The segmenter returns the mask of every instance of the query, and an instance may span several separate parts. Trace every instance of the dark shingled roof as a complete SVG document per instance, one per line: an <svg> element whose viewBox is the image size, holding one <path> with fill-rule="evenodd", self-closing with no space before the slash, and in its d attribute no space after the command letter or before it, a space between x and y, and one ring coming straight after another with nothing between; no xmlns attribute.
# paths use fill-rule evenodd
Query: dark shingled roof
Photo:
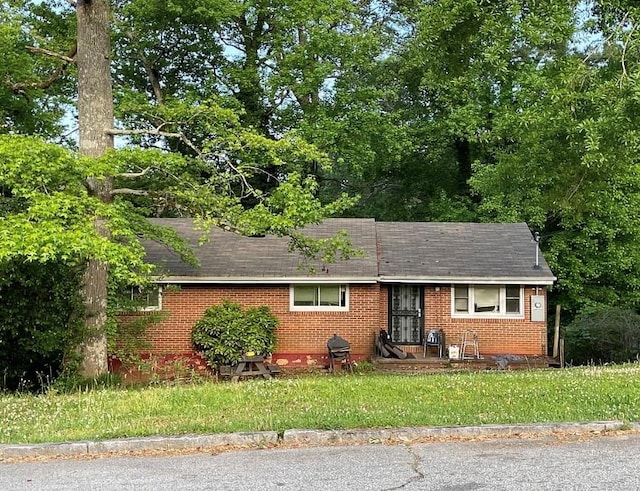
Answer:
<svg viewBox="0 0 640 491"><path fill-rule="evenodd" d="M169 227L188 239L202 265L196 269L184 264L178 256L159 243L146 241L147 261L156 264L167 279L190 278L194 280L247 281L253 279L257 281L273 281L289 279L311 279L321 281L344 279L375 282L378 276L376 253L375 223L374 219L329 219L320 224L307 226L304 231L307 236L318 238L328 238L342 230L348 230L353 247L364 251L364 256L328 264L312 261L308 263L315 268L315 273L310 270L309 266L303 264L304 258L298 253L289 252L289 239L272 236L256 237L247 237L213 227L207 236L209 241L197 245L204 234L202 230L194 230L192 219L152 219L151 223Z"/></svg>
<svg viewBox="0 0 640 491"><path fill-rule="evenodd" d="M377 231L379 262L379 273L382 280L418 280L429 279L432 283L439 279L448 281L473 279L479 281L483 279L506 280L527 279L552 282L555 278L541 254L537 255L539 268L536 268L536 244L526 223L493 223L377 222Z"/></svg>
<svg viewBox="0 0 640 491"><path fill-rule="evenodd" d="M541 254L538 259L539 267L534 268L536 245L526 224L491 223L376 222L372 219L329 219L318 225L310 225L303 231L306 235L319 238L328 237L342 230L347 231L355 248L364 250L365 256L330 264L314 263L315 273L302 265L303 259L299 254L290 252L288 238L267 237L246 237L214 228L208 233L209 241L197 245L204 232L194 229L192 219L152 219L154 224L170 227L188 239L201 263L201 268L195 269L183 263L179 257L159 243L146 241L147 261L158 265L165 282L226 282L246 283L304 281L395 282L517 282L539 284L551 284L555 278Z"/></svg>

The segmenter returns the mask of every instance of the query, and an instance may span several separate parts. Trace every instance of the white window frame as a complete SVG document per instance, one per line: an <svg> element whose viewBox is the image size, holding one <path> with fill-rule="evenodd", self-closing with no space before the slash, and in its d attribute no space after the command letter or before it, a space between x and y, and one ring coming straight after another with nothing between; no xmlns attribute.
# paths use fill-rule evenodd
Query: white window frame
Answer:
<svg viewBox="0 0 640 491"><path fill-rule="evenodd" d="M463 284L459 285L451 285L451 316L455 318L491 318L502 319L506 318L515 319L524 319L525 315L524 308L524 298L525 290L523 285L515 285L477 284ZM475 298L475 287L486 287L499 288L499 312L474 312ZM519 313L506 313L506 287L519 287ZM468 312L460 312L455 310L455 291L456 287L468 287Z"/></svg>
<svg viewBox="0 0 640 491"><path fill-rule="evenodd" d="M290 311L307 312L344 312L349 311L349 284L327 283L298 283L290 285ZM318 289L325 287L338 287L341 293L344 293L344 305L337 306L305 305L307 306L296 305L294 304L295 296L295 287L315 287Z"/></svg>
<svg viewBox="0 0 640 491"><path fill-rule="evenodd" d="M157 285L154 287L156 294L157 292L158 300L157 305L144 305L136 306L135 309L137 311L147 312L156 311L161 311L162 309L163 289L161 285ZM140 290L140 286L131 286L130 289L130 300L133 302L137 300L136 295L136 290Z"/></svg>

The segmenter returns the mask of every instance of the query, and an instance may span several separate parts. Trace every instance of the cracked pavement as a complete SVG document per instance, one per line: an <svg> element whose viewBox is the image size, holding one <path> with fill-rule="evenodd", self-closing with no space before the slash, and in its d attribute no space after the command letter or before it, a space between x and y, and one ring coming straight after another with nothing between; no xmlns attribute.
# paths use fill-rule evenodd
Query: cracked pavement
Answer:
<svg viewBox="0 0 640 491"><path fill-rule="evenodd" d="M554 435L504 438L486 437L452 440L299 447L210 452L185 455L125 456L102 458L61 459L42 462L0 462L0 490L134 489L139 490L173 489L258 490L423 490L428 489L469 491L473 490L588 489L640 489L640 465L637 460L640 450L640 435L636 432L615 432L609 435Z"/></svg>

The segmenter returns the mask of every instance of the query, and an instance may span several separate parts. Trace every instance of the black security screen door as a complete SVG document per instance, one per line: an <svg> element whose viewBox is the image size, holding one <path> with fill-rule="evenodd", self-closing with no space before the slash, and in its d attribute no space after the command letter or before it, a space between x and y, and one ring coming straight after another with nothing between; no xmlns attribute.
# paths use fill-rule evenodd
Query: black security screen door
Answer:
<svg viewBox="0 0 640 491"><path fill-rule="evenodd" d="M389 292L389 310L390 314L389 325L389 332L392 342L398 344L420 344L422 339L423 288L421 286L407 285L393 285Z"/></svg>

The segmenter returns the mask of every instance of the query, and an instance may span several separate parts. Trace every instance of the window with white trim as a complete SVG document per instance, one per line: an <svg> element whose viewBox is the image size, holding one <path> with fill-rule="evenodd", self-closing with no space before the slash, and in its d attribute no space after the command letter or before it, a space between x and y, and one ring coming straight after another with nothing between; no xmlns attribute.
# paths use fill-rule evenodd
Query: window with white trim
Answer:
<svg viewBox="0 0 640 491"><path fill-rule="evenodd" d="M156 311L162 309L162 288L158 285L152 285L147 287L137 286L130 287L130 300L135 309L135 310L146 311Z"/></svg>
<svg viewBox="0 0 640 491"><path fill-rule="evenodd" d="M297 284L290 287L290 309L293 311L344 311L348 310L348 286L343 284Z"/></svg>
<svg viewBox="0 0 640 491"><path fill-rule="evenodd" d="M524 317L524 291L521 285L452 285L452 316L481 317Z"/></svg>

